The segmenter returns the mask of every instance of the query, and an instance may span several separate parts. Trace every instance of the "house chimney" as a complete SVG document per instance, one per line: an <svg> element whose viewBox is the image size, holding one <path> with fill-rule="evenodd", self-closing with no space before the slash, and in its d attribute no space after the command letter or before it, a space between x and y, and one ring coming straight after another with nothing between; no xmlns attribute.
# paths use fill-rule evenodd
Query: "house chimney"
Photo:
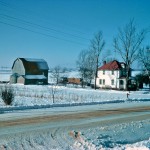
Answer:
<svg viewBox="0 0 150 150"><path fill-rule="evenodd" d="M103 61L103 65L107 64L106 63L106 61Z"/></svg>

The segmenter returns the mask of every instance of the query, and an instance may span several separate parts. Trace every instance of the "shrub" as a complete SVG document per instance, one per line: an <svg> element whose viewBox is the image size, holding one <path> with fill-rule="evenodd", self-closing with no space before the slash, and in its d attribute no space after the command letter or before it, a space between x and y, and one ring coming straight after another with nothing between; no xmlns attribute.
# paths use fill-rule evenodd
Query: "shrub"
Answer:
<svg viewBox="0 0 150 150"><path fill-rule="evenodd" d="M3 86L5 87L1 88L1 91L0 95L2 99L6 105L11 105L14 99L14 92L12 87L10 86Z"/></svg>

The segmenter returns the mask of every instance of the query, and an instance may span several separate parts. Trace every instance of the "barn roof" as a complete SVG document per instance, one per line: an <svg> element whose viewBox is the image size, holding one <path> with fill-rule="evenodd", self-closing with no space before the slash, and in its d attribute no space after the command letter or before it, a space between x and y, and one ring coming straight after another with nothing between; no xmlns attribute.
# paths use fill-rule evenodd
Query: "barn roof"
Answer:
<svg viewBox="0 0 150 150"><path fill-rule="evenodd" d="M110 62L105 64L98 69L99 70L118 70L122 68L121 63L116 60Z"/></svg>
<svg viewBox="0 0 150 150"><path fill-rule="evenodd" d="M39 59L25 58L17 58L21 60L25 68L25 69L30 70L40 70L38 69L43 70L49 70L49 68L47 62L43 59ZM16 58L15 62L17 60ZM14 67L14 64L13 65Z"/></svg>

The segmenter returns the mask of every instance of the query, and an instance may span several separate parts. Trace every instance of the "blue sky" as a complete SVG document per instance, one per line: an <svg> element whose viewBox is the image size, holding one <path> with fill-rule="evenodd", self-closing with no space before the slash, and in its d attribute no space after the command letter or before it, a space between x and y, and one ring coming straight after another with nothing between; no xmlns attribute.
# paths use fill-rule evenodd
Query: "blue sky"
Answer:
<svg viewBox="0 0 150 150"><path fill-rule="evenodd" d="M104 39L106 43L104 50L105 54L109 50L114 56L114 52L112 44L113 38L117 33L118 27L121 27L128 23L130 19L134 19L139 29L146 28L150 28L150 0L0 0L0 67L3 66L11 67L13 62L17 57L34 58L41 58L45 59L48 63L49 67L53 67L57 65L68 67L76 67L76 61L81 50L88 49L90 44L90 40L94 37L94 34L101 30L103 33ZM150 37L149 34L145 43L146 45L150 44Z"/></svg>

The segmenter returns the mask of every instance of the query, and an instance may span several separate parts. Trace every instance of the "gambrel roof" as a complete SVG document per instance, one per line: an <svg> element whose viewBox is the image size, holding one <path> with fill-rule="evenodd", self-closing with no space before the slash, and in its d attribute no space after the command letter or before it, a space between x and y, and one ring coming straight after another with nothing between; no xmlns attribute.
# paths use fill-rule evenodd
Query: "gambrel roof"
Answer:
<svg viewBox="0 0 150 150"><path fill-rule="evenodd" d="M14 65L16 60L20 59L21 60L23 64L25 69L29 71L36 70L49 70L49 68L47 62L43 59L38 59L24 58L17 58L14 62L13 66L11 67L13 68Z"/></svg>

